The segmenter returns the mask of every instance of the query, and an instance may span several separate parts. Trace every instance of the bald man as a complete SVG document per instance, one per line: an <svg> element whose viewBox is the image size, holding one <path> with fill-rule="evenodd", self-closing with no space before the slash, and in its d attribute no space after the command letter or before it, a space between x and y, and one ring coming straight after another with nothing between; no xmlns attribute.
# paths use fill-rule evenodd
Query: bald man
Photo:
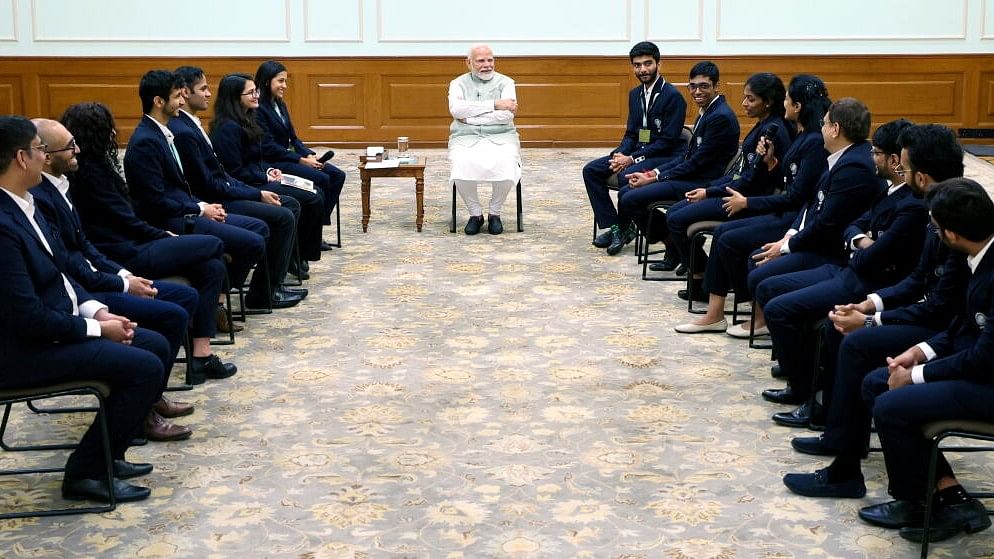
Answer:
<svg viewBox="0 0 994 559"><path fill-rule="evenodd" d="M518 108L516 100L515 85L512 79L495 71L495 61L492 49L484 44L477 44L470 49L465 62L470 71L450 81L448 103L453 120L450 127L449 156L451 167L450 180L454 182L470 216L465 228L466 235L474 235L480 232L484 221L482 208L477 191L480 182L492 184L492 194L489 206L488 232L495 235L504 231L499 214L508 194L521 178L520 141L513 120Z"/></svg>

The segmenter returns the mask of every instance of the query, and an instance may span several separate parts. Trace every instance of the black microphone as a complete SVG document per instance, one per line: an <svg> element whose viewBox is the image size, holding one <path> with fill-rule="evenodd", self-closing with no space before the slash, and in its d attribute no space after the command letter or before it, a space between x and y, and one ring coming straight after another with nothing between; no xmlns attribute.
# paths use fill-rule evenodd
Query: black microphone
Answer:
<svg viewBox="0 0 994 559"><path fill-rule="evenodd" d="M760 141L765 140L772 144L776 135L779 131L779 125L775 123L771 123L761 136ZM758 166L759 162L763 159L758 153L754 153L754 158L752 162L752 167L754 168Z"/></svg>
<svg viewBox="0 0 994 559"><path fill-rule="evenodd" d="M323 163L325 163L334 157L335 153L334 151L329 149L328 151L323 154L319 159L318 157L318 162ZM775 124L771 126L776 126Z"/></svg>

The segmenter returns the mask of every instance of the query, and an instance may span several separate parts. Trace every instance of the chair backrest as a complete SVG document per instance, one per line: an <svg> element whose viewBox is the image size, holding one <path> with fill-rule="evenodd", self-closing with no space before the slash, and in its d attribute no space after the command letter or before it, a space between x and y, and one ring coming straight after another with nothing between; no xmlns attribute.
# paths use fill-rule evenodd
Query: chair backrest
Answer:
<svg viewBox="0 0 994 559"><path fill-rule="evenodd" d="M688 125L684 125L680 136L683 143L684 148L689 147L690 142L692 138L693 132L692 127Z"/></svg>

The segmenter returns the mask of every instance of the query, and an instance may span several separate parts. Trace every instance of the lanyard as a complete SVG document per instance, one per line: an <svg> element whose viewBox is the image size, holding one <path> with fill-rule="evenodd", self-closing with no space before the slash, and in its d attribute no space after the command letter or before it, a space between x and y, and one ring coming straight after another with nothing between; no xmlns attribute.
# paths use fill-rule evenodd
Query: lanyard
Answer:
<svg viewBox="0 0 994 559"><path fill-rule="evenodd" d="M650 108L654 103L659 94L659 90L654 94L650 98L645 88L643 87L642 97L644 102L644 106L643 117L642 119L643 123L642 128L648 128L648 114Z"/></svg>

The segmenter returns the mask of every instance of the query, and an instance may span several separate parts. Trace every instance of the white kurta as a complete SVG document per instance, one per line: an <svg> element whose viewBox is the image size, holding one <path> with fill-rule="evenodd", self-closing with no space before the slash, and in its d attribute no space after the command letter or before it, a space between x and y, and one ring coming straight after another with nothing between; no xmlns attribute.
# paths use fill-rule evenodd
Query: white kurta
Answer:
<svg viewBox="0 0 994 559"><path fill-rule="evenodd" d="M488 125L498 125L502 131L513 124L514 113L504 110L494 110L494 100L467 100L458 78L451 81L448 96L449 111L454 118L479 129L477 134L451 136L449 142L450 180L461 180L485 182L510 180L517 183L522 175L518 139L516 131L487 134ZM513 80L508 79L509 83L500 93L499 99L516 99Z"/></svg>

